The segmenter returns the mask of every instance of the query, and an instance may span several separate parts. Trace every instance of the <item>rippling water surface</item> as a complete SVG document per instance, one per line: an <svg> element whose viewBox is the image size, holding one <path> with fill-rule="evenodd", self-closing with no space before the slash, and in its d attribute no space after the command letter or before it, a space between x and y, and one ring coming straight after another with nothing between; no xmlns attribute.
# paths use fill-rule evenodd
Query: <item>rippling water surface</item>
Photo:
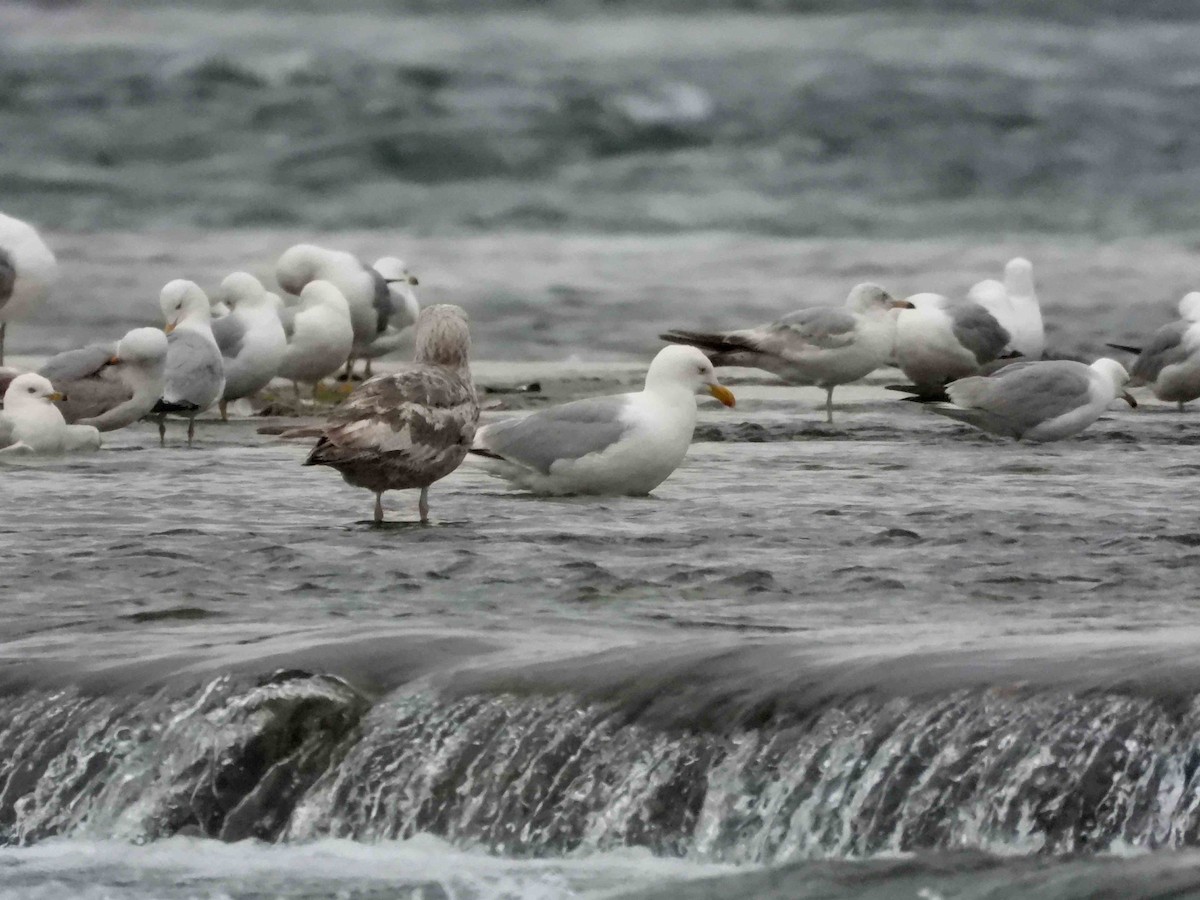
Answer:
<svg viewBox="0 0 1200 900"><path fill-rule="evenodd" d="M683 467L650 498L540 500L520 495L468 464L431 490L432 526L415 525L415 495L388 494L388 527L370 526L371 499L329 471L300 467L309 445L259 434L264 418L202 422L192 450L176 425L164 450L151 426L116 433L94 457L16 462L0 467L3 638L0 674L0 897L372 897L759 896L992 896L1092 896L1117 884L1194 892L1200 810L1198 633L1189 588L1200 555L1194 415L1150 401L1134 412L1120 405L1078 439L1040 448L997 441L930 414L883 389L895 372L840 391L836 424L822 422L820 392L733 370L734 410L703 400L697 439ZM451 266L453 241L431 242L428 299L464 298L474 318L479 383L502 388L539 381L541 392L488 394L488 416L636 384L660 324L754 321L800 297L868 277L905 287L985 276L993 251L942 244L765 244L750 258L743 243L718 237L626 244L605 239L559 246L539 237L462 243L465 274ZM1128 339L1165 318L1188 266L1183 246L1044 247L1043 299L1058 347L1090 354L1108 337ZM96 296L91 324L42 322L12 332L18 354L151 320L156 283L166 270L205 279L226 257L260 259L291 235L211 236L169 253L160 239L62 237L71 280L56 309ZM1074 294L1066 289L1090 257L1117 260ZM1136 303L1117 283L1156 268ZM670 276L659 286L648 273L655 259Z"/></svg>

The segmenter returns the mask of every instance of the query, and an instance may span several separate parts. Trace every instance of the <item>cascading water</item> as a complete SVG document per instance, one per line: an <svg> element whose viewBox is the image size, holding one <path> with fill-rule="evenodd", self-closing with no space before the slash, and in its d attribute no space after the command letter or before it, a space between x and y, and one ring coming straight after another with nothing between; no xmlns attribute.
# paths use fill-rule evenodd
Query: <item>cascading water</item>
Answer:
<svg viewBox="0 0 1200 900"><path fill-rule="evenodd" d="M223 676L191 691L166 690L143 696L91 697L71 691L23 691L0 702L0 829L7 844L31 844L52 836L143 841L175 835L295 842L339 837L371 842L425 833L514 858L640 846L660 856L702 861L771 863L810 858L858 858L906 851L979 849L1008 854L1194 846L1200 824L1200 707L1194 697L1160 697L1108 689L1074 691L1056 687L973 687L908 697L861 690L803 710L776 709L725 729L659 721L641 714L644 706L562 690L517 693L500 680L495 691L447 691L422 681L371 701L341 679L289 670L254 683Z"/></svg>

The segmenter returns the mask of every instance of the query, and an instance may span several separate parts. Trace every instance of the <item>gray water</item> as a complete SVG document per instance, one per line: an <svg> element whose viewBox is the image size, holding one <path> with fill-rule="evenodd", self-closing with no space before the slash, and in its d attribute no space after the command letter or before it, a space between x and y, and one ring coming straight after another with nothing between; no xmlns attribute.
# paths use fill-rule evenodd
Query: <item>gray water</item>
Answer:
<svg viewBox="0 0 1200 900"><path fill-rule="evenodd" d="M96 456L9 464L0 473L6 629L0 652L0 820L2 889L14 897L489 897L792 895L1001 896L1020 878L1029 896L1084 897L1134 884L1193 891L1200 794L1196 762L1197 631L1188 589L1199 552L1192 413L1154 402L1117 408L1077 439L1043 447L1010 445L930 414L885 390L895 371L840 390L836 424L822 421L820 391L778 385L758 372L727 371L738 407L703 401L696 440L682 468L649 498L534 500L467 465L432 489L433 525L415 525L414 496L388 495L389 527L370 526L370 498L326 471L301 468L308 445L257 433L291 419L204 420L190 451L177 424L163 450L149 425L118 432ZM1018 246L780 242L757 245L724 236L654 240L428 239L378 234L360 238L367 254L388 245L416 249L427 299L463 297L472 313L479 384L502 390L538 381L540 392L487 394L486 417L637 384L659 326L753 318L795 283L832 295L837 281L871 277L911 290L989 274L985 262ZM17 351L119 332L144 320L163 271L190 272L209 284L220 264L267 259L290 233L216 234L188 237L54 235L72 284L55 306L84 305L95 324L40 322L13 329ZM1111 334L1130 338L1168 314L1188 261L1183 243L1040 245L1039 283L1056 345L1086 354ZM674 283L630 289L655 260ZM1118 296L1139 273L1144 303Z"/></svg>
<svg viewBox="0 0 1200 900"><path fill-rule="evenodd" d="M1116 408L1077 439L1039 448L997 441L896 399L887 370L839 392L836 424L823 422L821 393L732 369L733 411L706 400L688 460L650 499L530 499L468 464L432 489L432 525L415 525L415 496L388 495L388 527L370 526L371 499L328 471L301 467L308 445L258 433L298 421L243 410L228 424L205 419L191 450L176 423L163 450L149 426L114 433L96 456L0 465L0 898L231 898L898 897L1200 897L1200 641L1191 594L1200 553L1195 414L1153 402ZM317 1L258 9L229 1L218 12L159 4L0 5L0 206L41 224L63 270L52 300L9 332L9 361L33 367L47 354L158 322L157 291L178 276L212 289L234 268L269 279L278 253L301 239L409 261L423 300L467 307L488 417L637 386L665 328L745 326L811 303L839 303L856 281L957 296L1018 254L1032 258L1054 354L1092 360L1108 341L1140 345L1196 284L1195 21L1102 16L1073 2L1021 4L1025 15L937 15L972 3L819 4L747 3L656 1L653 12L559 2L545 15L513 4L484 16L374 0L332 14Z"/></svg>

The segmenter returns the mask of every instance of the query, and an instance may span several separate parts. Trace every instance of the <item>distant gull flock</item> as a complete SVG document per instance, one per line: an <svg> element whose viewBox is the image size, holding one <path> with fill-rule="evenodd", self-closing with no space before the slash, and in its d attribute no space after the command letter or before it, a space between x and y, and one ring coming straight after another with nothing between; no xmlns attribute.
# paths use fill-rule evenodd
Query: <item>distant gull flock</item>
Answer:
<svg viewBox="0 0 1200 900"><path fill-rule="evenodd" d="M1027 441L1054 441L1080 433L1120 398L1136 406L1125 386L1148 386L1160 400L1182 404L1200 397L1200 292L1180 301L1179 318L1151 336L1144 348L1109 345L1137 356L1131 374L1117 361L1103 357L1090 364L1045 358L1045 330L1029 261L1018 257L1005 266L1004 279L980 281L960 300L926 292L899 299L875 283L854 286L843 305L802 308L767 324L719 332L673 329L660 336L669 344L655 356L639 392L579 400L478 427L479 405L469 366L470 340L466 312L454 305L420 307L413 288L419 283L401 259L386 256L369 266L352 254L303 243L284 250L274 269L279 288L297 300L287 302L245 271L231 273L210 298L194 281L172 280L159 294L164 328L136 328L117 340L55 355L35 374L3 368L7 325L28 316L52 291L59 271L54 255L31 225L0 213L0 457L95 451L103 433L146 419L156 420L163 445L168 417L188 420L187 446L195 439L195 419L216 405L225 420L229 403L256 394L278 377L292 382L296 402L304 384L317 401L322 381L341 372L348 385L360 360L365 380L331 411L325 424L294 429L284 436L318 438L304 465L334 467L348 483L375 494L374 521L384 522L382 496L389 490L418 489L420 520L428 521L428 488L473 455L491 473L536 494L644 495L659 485L682 463L694 433L697 391L706 391L730 408L735 398L718 380L713 366L747 366L771 372L791 384L821 387L826 393L826 418L833 422L835 389L890 365L899 368L910 383L893 386L930 410L992 434ZM414 362L372 377L372 362L412 339Z"/></svg>

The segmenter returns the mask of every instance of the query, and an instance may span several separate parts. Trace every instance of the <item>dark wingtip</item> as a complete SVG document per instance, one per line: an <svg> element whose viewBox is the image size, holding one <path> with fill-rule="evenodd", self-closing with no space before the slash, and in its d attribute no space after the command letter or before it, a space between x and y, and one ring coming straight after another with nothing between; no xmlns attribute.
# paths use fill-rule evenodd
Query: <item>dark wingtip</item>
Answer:
<svg viewBox="0 0 1200 900"><path fill-rule="evenodd" d="M1106 343L1107 347L1136 355L1139 355L1144 351L1140 348L1113 343Z"/></svg>
<svg viewBox="0 0 1200 900"><path fill-rule="evenodd" d="M503 457L491 451L484 448L477 448L471 447L468 452L469 454L491 459L502 460Z"/></svg>

